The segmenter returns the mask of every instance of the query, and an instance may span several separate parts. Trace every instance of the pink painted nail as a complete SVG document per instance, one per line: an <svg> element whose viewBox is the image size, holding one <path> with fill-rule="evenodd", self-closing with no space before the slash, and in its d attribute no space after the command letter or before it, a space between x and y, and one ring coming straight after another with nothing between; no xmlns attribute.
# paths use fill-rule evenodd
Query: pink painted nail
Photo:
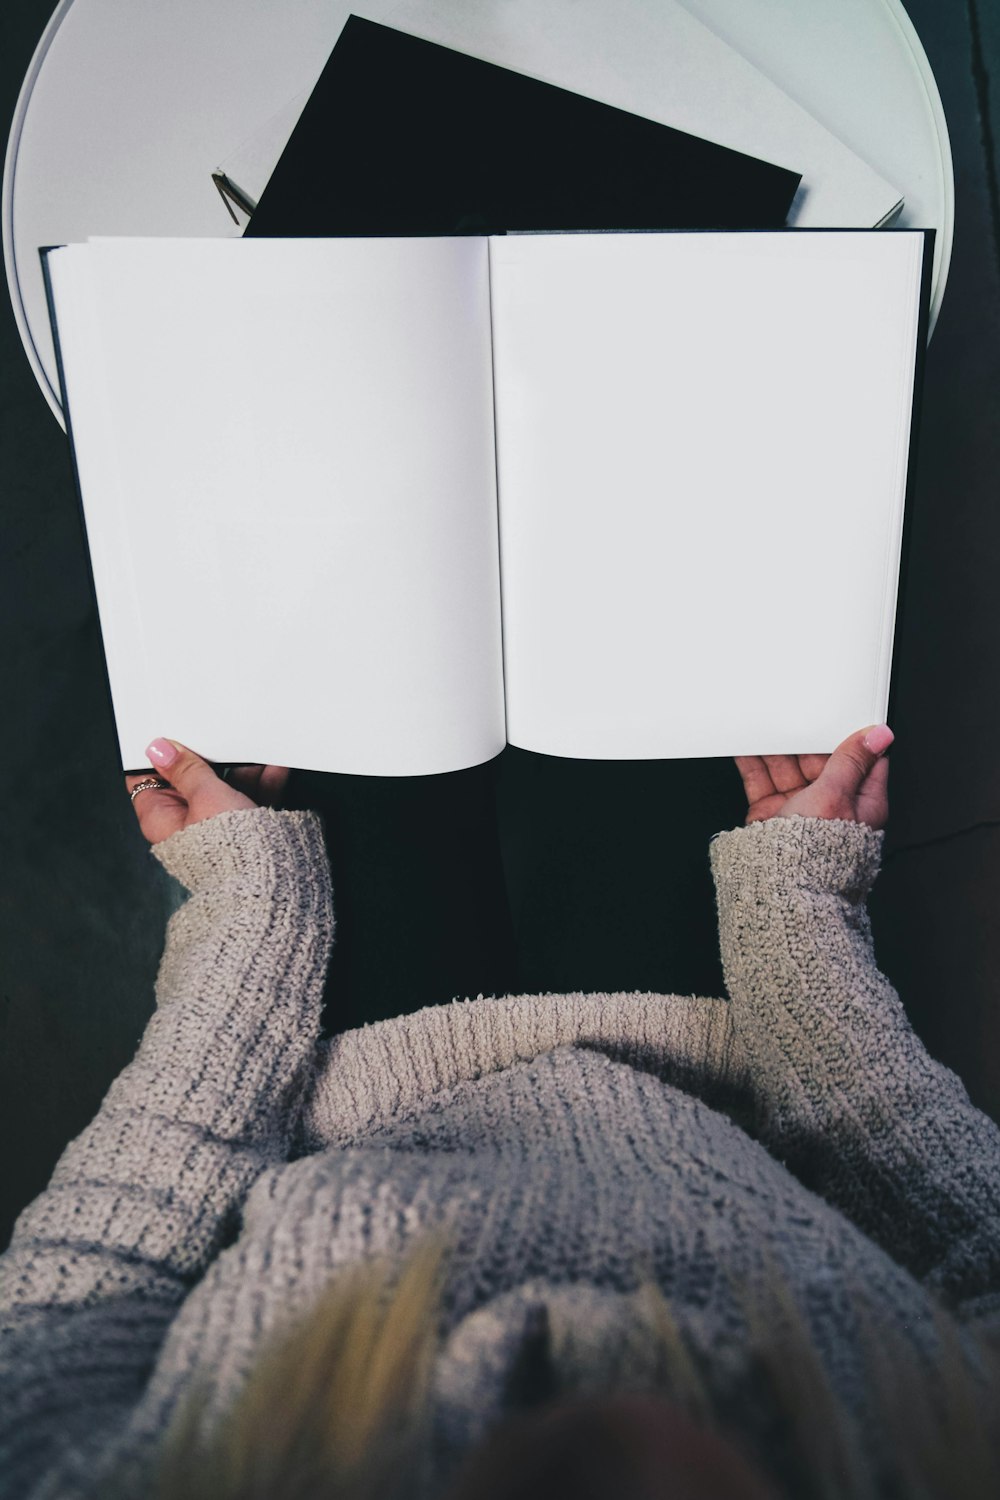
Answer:
<svg viewBox="0 0 1000 1500"><path fill-rule="evenodd" d="M876 754L880 754L894 742L894 734L888 726L884 724L876 727L869 731L863 742L868 749Z"/></svg>
<svg viewBox="0 0 1000 1500"><path fill-rule="evenodd" d="M164 738L156 738L146 747L145 754L150 761L157 765L165 767L170 765L176 760L178 752L174 745L168 740Z"/></svg>

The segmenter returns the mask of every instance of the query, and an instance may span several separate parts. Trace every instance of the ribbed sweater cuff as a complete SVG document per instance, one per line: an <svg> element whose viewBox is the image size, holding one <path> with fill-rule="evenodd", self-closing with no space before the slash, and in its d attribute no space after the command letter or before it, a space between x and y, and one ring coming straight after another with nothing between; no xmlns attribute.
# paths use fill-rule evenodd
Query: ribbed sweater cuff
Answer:
<svg viewBox="0 0 1000 1500"><path fill-rule="evenodd" d="M859 822L793 816L768 819L716 835L710 845L710 861L717 888L763 878L775 887L795 887L847 895L857 900L866 896L874 882L880 866L884 833Z"/></svg>
<svg viewBox="0 0 1000 1500"><path fill-rule="evenodd" d="M287 883L326 879L327 862L321 824L316 814L309 811L276 811L267 807L227 811L193 825L154 845L151 851L165 869L192 893L222 884L236 877L249 877L266 889L276 889Z"/></svg>

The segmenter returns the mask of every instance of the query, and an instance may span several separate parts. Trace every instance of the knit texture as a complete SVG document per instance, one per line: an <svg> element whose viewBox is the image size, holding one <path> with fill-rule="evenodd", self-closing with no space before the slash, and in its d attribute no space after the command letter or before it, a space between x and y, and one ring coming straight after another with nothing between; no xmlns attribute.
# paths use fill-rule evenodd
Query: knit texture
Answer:
<svg viewBox="0 0 1000 1500"><path fill-rule="evenodd" d="M319 1006L333 926L329 880L319 823L310 813L229 812L174 836L153 851L192 894L171 921L157 985L157 1007L135 1059L111 1089L95 1122L67 1149L46 1192L23 1213L2 1267L0 1482L15 1497L97 1495L112 1468L140 1473L193 1380L204 1382L207 1424L238 1394L267 1334L310 1305L337 1272L377 1253L401 1258L427 1229L445 1228L450 1244L441 1349L434 1375L432 1493L476 1439L517 1403L518 1373L534 1361L548 1394L648 1388L656 1371L657 1341L642 1288L650 1277L668 1298L685 1338L748 1431L762 1421L739 1292L780 1278L799 1308L830 1381L863 1425L866 1406L863 1336L856 1293L911 1342L914 1359L930 1358L932 1293L966 1319L996 1319L1000 1300L1000 1131L971 1104L959 1079L927 1055L875 960L864 902L878 869L882 836L860 824L779 818L718 835L710 844L728 999L620 994L523 996L449 1003L319 1042Z"/></svg>

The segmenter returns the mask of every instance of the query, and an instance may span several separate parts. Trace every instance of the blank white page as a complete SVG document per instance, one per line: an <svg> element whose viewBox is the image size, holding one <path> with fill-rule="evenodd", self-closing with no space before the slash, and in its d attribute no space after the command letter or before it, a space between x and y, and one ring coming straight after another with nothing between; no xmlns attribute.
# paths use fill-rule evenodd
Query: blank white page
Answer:
<svg viewBox="0 0 1000 1500"><path fill-rule="evenodd" d="M831 751L850 731L883 718L887 707L915 364L923 238L919 232L788 232L516 236L491 241L503 625L508 740L530 750L581 758L658 758Z"/></svg>
<svg viewBox="0 0 1000 1500"><path fill-rule="evenodd" d="M144 747L154 735L170 735L215 760L262 761L337 772L394 775L442 772L489 760L504 744L487 253L484 240L241 241L99 240L53 252L50 263L79 476L123 764L142 767Z"/></svg>

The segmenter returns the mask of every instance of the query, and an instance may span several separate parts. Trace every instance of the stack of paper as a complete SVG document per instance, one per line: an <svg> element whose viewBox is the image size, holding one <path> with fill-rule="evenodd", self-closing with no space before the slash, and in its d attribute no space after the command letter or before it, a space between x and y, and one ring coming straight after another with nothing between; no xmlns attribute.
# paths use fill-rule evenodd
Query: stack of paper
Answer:
<svg viewBox="0 0 1000 1500"><path fill-rule="evenodd" d="M247 233L252 236L496 233L519 231L781 227L799 183L797 173L529 76L368 21L350 17L252 217Z"/></svg>
<svg viewBox="0 0 1000 1500"><path fill-rule="evenodd" d="M608 0L504 0L467 0L459 7L447 0L406 0L400 5L382 5L370 0L364 11L375 20L391 18L391 27L724 147L758 161L787 167L802 177L784 222L793 227L871 227L889 223L902 207L902 195L757 69L674 0L615 0L613 26L608 24ZM219 167L251 206L259 202L279 163L295 127L307 104L317 113L316 92L306 88ZM329 121L320 168L370 149L362 131L342 128L343 113ZM719 181L714 209L702 222L702 228L735 222L722 201L729 184ZM400 134L411 124L401 101L384 92L384 109L394 113ZM322 170L308 188L315 210L329 197ZM355 19L349 19L340 46L351 41ZM773 223L763 204L757 223ZM419 78L406 85L411 95L419 94ZM362 79L359 75L353 97L359 96Z"/></svg>

